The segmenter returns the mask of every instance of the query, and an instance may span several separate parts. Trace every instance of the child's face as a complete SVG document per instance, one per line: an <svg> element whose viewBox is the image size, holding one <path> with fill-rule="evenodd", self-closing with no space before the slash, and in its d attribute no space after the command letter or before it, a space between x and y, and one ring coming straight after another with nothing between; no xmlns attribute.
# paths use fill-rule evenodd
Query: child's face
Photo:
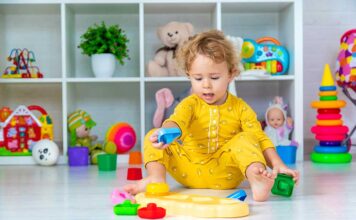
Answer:
<svg viewBox="0 0 356 220"><path fill-rule="evenodd" d="M284 122L284 116L282 111L278 109L274 108L270 110L269 109L267 116L269 125L273 127L274 128L278 128L282 126Z"/></svg>
<svg viewBox="0 0 356 220"><path fill-rule="evenodd" d="M82 125L76 129L76 134L78 138L83 138L88 137L90 133L90 129L85 126L86 125Z"/></svg>
<svg viewBox="0 0 356 220"><path fill-rule="evenodd" d="M192 89L193 93L197 95L207 103L213 105L220 105L224 103L226 99L227 94L227 90L229 83L233 80L233 76L229 72L228 67L226 62L216 63L211 59L206 56L198 54L192 64L188 74L192 85Z"/></svg>

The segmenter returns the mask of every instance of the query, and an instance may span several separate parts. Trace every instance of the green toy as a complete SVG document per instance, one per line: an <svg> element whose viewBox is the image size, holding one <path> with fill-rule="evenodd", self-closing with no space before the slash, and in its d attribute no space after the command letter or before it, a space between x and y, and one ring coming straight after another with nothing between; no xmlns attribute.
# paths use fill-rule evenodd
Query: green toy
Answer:
<svg viewBox="0 0 356 220"><path fill-rule="evenodd" d="M130 200L126 200L122 203L114 206L114 213L117 215L137 215L137 210L139 206L139 204L132 204Z"/></svg>
<svg viewBox="0 0 356 220"><path fill-rule="evenodd" d="M68 116L68 128L70 135L70 146L84 146L89 148L91 160L92 164L97 164L97 156L105 153L101 144L99 143L93 143L97 140L97 136L90 134L91 129L97 124L93 121L90 115L86 111L82 110L77 110Z"/></svg>
<svg viewBox="0 0 356 220"><path fill-rule="evenodd" d="M294 181L292 177L288 175L284 174L278 174L273 186L271 192L276 195L280 195L282 196L289 197L292 195L294 186Z"/></svg>

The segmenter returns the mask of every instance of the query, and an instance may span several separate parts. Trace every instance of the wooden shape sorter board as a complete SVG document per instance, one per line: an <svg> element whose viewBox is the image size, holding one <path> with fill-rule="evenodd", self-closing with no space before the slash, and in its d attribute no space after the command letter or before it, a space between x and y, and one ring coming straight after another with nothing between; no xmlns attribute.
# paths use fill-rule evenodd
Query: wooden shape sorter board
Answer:
<svg viewBox="0 0 356 220"><path fill-rule="evenodd" d="M149 196L144 193L140 193L135 196L136 202L140 204L140 207L145 207L149 203L156 203L158 207L162 207L166 209L167 215L176 216L180 215L196 217L211 218L226 218L241 217L249 215L249 208L247 203L232 199L209 196L193 195L184 194L176 193L170 193L166 195L162 196Z"/></svg>

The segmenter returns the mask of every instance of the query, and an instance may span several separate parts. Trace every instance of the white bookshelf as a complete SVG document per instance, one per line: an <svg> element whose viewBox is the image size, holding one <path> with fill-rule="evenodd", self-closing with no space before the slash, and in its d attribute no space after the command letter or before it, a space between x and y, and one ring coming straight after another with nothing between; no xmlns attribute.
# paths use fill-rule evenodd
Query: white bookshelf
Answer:
<svg viewBox="0 0 356 220"><path fill-rule="evenodd" d="M197 1L182 0L178 1L128 0L88 0L84 1L80 0L37 0L19 1L2 0L0 4L0 72L10 64L5 60L12 48L29 48L36 54L36 64L44 74L44 79L0 79L0 107L8 106L14 109L20 104L29 105L37 104L44 107L52 117L55 124L54 136L62 151L61 162L65 163L68 146L68 137L66 115L80 107L89 112L98 125L91 132L98 135L100 140L104 139L106 131L113 123L123 121L130 123L135 129L138 139L135 149L140 151L145 133L152 127L152 118L155 108L155 91L166 86L177 96L190 86L187 77L147 77L145 73L147 62L153 58L155 52L161 45L156 35L156 28L171 21L189 22L193 24L196 33L213 28L219 29L230 35L254 39L264 36L271 36L280 40L288 49L291 59L288 75L263 77L242 76L236 79L237 94L245 99L262 118L269 101L276 95L282 95L290 106L290 111L295 121L294 137L301 145L298 151L298 160L302 160L303 150L303 96L303 74L302 47L303 43L302 22L302 2L298 0L219 0ZM80 41L80 37L90 25L104 21L109 25L118 23L125 31L129 39L130 60L126 61L124 66L118 65L112 78L95 78L91 69L90 58L81 54L77 46ZM0 164L29 164L33 161L22 157L0 157ZM119 161L127 162L127 155L120 155Z"/></svg>

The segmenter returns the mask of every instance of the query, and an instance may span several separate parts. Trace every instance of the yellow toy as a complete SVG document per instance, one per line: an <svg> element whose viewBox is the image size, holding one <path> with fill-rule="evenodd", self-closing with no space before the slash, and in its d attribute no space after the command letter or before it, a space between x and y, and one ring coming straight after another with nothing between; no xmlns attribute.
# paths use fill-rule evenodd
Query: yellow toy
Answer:
<svg viewBox="0 0 356 220"><path fill-rule="evenodd" d="M209 218L230 218L241 217L249 215L249 208L247 203L232 199L209 196L191 195L170 192L166 195L162 196L150 196L145 193L140 193L135 196L136 202L142 206L140 207L145 207L149 203L156 203L157 206L165 208L167 215L176 216L180 215L196 217Z"/></svg>
<svg viewBox="0 0 356 220"><path fill-rule="evenodd" d="M153 196L159 196L168 195L169 193L169 185L165 183L149 183L151 184L147 184L146 189L146 195Z"/></svg>

